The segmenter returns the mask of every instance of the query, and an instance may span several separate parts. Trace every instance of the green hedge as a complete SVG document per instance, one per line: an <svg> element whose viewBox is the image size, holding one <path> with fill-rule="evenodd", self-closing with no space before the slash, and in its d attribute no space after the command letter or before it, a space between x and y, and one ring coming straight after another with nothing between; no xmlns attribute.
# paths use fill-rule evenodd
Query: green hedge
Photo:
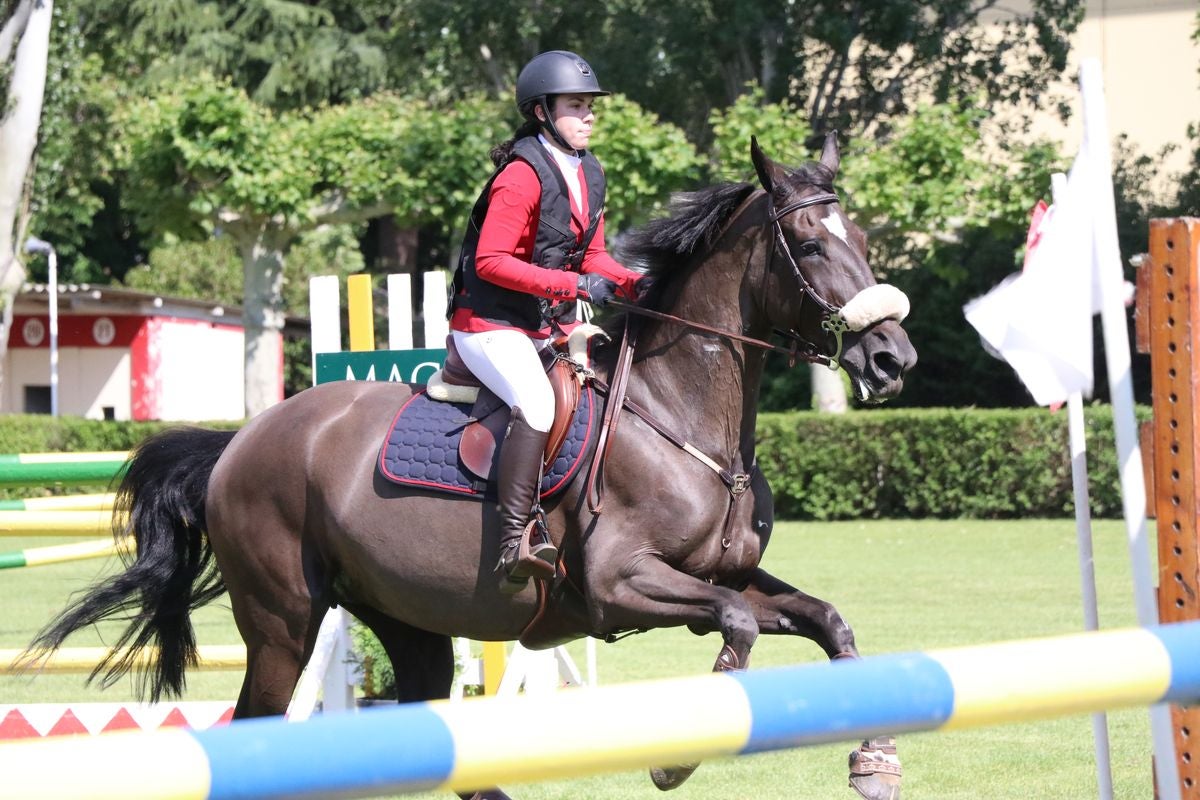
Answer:
<svg viewBox="0 0 1200 800"><path fill-rule="evenodd" d="M776 513L780 518L827 520L863 518L976 518L1059 517L1073 515L1066 412L1031 408L1002 410L962 409L879 409L836 415L799 412L761 414L758 426L758 461L774 492ZM126 450L152 433L178 423L144 422L108 422L39 415L0 415L0 453ZM1092 512L1097 517L1120 517L1121 507L1110 406L1093 405L1085 411ZM27 497L45 490L13 490L4 496ZM240 422L201 423L208 427L238 428ZM1138 409L1142 419L1149 418L1149 409Z"/></svg>
<svg viewBox="0 0 1200 800"><path fill-rule="evenodd" d="M807 412L763 414L758 421L758 461L774 492L776 515L781 518L827 520L863 518L999 518L1072 516L1073 508L1067 412L1033 408L1012 410L946 409L880 410L833 416ZM1099 517L1120 517L1121 505L1111 406L1087 406L1085 420L1092 515ZM1149 419L1149 409L1138 409L1140 419Z"/></svg>
<svg viewBox="0 0 1200 800"><path fill-rule="evenodd" d="M47 452L99 452L128 450L152 434L181 423L155 422L137 422L89 420L78 417L52 417L45 415L0 415L0 454L40 453ZM0 498L24 498L47 494L45 487L0 489ZM204 427L229 429L241 427L242 421L196 423ZM80 489L68 487L61 491L68 493L79 493ZM93 486L88 491L97 491Z"/></svg>

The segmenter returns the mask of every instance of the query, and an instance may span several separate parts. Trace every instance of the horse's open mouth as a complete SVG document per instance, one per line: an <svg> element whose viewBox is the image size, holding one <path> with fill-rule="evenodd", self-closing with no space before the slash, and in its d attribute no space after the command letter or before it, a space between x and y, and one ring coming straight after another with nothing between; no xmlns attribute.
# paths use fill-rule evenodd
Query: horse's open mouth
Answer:
<svg viewBox="0 0 1200 800"><path fill-rule="evenodd" d="M871 393L863 380L858 379L853 381L857 398L861 402L874 405L882 404L888 400L891 395L885 396L876 395Z"/></svg>
<svg viewBox="0 0 1200 800"><path fill-rule="evenodd" d="M856 399L863 404L877 405L881 404L900 393L900 383L884 392L875 392L868 385L866 380L859 375L858 377L853 377L851 381Z"/></svg>

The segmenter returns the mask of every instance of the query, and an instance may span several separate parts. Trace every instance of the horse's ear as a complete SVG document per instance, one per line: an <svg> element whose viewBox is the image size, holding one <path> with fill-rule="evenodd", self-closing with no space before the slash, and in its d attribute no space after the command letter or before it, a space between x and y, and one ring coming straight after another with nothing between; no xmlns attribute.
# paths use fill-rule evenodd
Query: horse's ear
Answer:
<svg viewBox="0 0 1200 800"><path fill-rule="evenodd" d="M758 145L756 137L752 136L751 141L751 158L762 186L768 193L772 192L774 187L783 181L785 177L783 170L764 154Z"/></svg>
<svg viewBox="0 0 1200 800"><path fill-rule="evenodd" d="M838 132L834 130L826 134L820 158L820 163L829 169L835 176L840 165L840 153L837 138Z"/></svg>

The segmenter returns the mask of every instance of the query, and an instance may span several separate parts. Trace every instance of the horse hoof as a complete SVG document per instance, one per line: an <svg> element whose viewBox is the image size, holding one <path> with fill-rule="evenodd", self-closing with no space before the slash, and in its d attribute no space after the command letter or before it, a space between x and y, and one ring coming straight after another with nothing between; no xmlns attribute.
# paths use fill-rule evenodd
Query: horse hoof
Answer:
<svg viewBox="0 0 1200 800"><path fill-rule="evenodd" d="M699 767L698 763L666 767L650 768L650 777L657 789L664 791L668 791L676 788L684 783L694 772Z"/></svg>
<svg viewBox="0 0 1200 800"><path fill-rule="evenodd" d="M861 746L849 754L849 785L865 800L900 800L902 771L893 740L889 737L882 737L877 740L864 741Z"/></svg>

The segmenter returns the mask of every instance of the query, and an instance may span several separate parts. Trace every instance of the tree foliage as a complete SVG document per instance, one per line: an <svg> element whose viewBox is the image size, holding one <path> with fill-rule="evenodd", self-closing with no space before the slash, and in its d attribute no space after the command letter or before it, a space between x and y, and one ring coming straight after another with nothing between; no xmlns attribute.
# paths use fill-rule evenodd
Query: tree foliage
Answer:
<svg viewBox="0 0 1200 800"><path fill-rule="evenodd" d="M318 3L281 0L92 0L81 16L86 37L97 40L97 49L126 75L138 76L144 88L163 87L203 72L216 72L245 89L257 103L280 109L351 100L384 87L387 71L387 57L379 42L375 23L381 3L322 2Z"/></svg>
<svg viewBox="0 0 1200 800"><path fill-rule="evenodd" d="M620 94L599 99L597 106L597 144L594 149L607 174L605 217L606 230L615 231L644 222L661 212L671 192L696 186L702 175L703 160L679 128L663 121Z"/></svg>
<svg viewBox="0 0 1200 800"><path fill-rule="evenodd" d="M527 3L505 0L480 4L471 0L401 0L393 5L385 27L392 74L417 75L432 89L449 95L473 86L511 87L523 62L542 49L573 49L585 55L603 81L685 130L691 139L703 145L709 111L732 104L751 81L762 87L768 101L790 100L803 111L809 129L819 135L835 127L853 138L886 136L894 120L909 114L917 97L943 102L982 96L986 105L1045 107L1047 83L1065 68L1069 37L1083 17L1083 5L1069 0L1034 0L1025 12L1012 11L992 0L888 0L820 0L803 4L750 0L610 0L605 4ZM1011 69L1024 62L1030 69Z"/></svg>

